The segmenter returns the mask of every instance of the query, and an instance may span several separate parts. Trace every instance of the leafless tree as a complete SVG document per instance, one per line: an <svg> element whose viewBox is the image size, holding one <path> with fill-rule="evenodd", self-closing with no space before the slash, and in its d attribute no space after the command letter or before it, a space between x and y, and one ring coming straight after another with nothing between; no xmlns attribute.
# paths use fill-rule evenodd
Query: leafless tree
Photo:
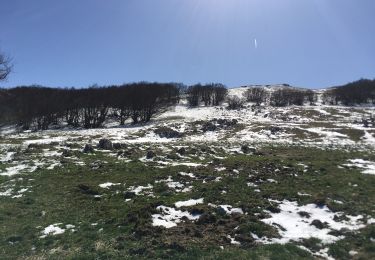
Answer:
<svg viewBox="0 0 375 260"><path fill-rule="evenodd" d="M258 107L262 102L265 102L267 97L267 93L264 88L256 87L255 87L247 90L244 94L244 98L249 102L255 102Z"/></svg>
<svg viewBox="0 0 375 260"><path fill-rule="evenodd" d="M6 57L4 54L0 53L0 81L4 81L8 76L10 73L12 69L12 66L10 58Z"/></svg>
<svg viewBox="0 0 375 260"><path fill-rule="evenodd" d="M227 109L230 110L235 110L240 109L244 106L245 100L237 96L230 96L228 97L227 98L227 102L228 104Z"/></svg>

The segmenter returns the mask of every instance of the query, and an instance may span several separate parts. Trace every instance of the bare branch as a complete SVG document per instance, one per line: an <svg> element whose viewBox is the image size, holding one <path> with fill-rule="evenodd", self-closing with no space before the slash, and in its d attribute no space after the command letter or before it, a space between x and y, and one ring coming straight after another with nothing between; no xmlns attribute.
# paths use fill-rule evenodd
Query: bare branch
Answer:
<svg viewBox="0 0 375 260"><path fill-rule="evenodd" d="M11 72L12 71L12 67L11 60L10 58L5 56L4 54L0 53L0 81L2 81L6 80L6 79Z"/></svg>

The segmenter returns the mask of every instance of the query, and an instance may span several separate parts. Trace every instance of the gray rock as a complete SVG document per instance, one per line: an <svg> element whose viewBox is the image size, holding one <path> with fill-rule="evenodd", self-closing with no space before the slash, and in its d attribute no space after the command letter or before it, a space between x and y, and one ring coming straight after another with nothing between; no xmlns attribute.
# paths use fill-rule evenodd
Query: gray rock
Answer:
<svg viewBox="0 0 375 260"><path fill-rule="evenodd" d="M102 139L98 142L100 143L96 146L100 149L108 150L112 150L113 149L113 145L111 141L107 139Z"/></svg>
<svg viewBox="0 0 375 260"><path fill-rule="evenodd" d="M155 157L156 154L154 154L156 153L151 150L148 150L146 156L147 159L151 159Z"/></svg>
<svg viewBox="0 0 375 260"><path fill-rule="evenodd" d="M323 223L319 220L315 219L315 221L314 219L310 225L314 226L319 229L323 229L328 227L329 226L325 223Z"/></svg>
<svg viewBox="0 0 375 260"><path fill-rule="evenodd" d="M186 154L186 150L183 146L181 149L180 147L177 151L177 153L181 155L185 155Z"/></svg>
<svg viewBox="0 0 375 260"><path fill-rule="evenodd" d="M83 153L93 153L94 151L94 149L92 145L90 144L86 144L83 150Z"/></svg>
<svg viewBox="0 0 375 260"><path fill-rule="evenodd" d="M281 129L283 128L272 126L270 129L272 135L274 135L279 132L283 130Z"/></svg>

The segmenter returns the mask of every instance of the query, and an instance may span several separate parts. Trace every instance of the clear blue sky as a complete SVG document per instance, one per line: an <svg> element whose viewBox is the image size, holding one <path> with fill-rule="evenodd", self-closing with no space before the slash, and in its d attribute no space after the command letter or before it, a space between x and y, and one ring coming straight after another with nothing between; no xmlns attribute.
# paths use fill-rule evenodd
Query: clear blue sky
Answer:
<svg viewBox="0 0 375 260"><path fill-rule="evenodd" d="M364 77L375 78L375 0L59 0L0 0L0 49L14 58L14 72L3 86L38 84L49 86L69 86L84 87L95 83L102 85L139 81L182 82L186 84L212 82L221 82L230 87L248 84L258 84L287 83L298 86L313 87L325 87L344 83Z"/></svg>

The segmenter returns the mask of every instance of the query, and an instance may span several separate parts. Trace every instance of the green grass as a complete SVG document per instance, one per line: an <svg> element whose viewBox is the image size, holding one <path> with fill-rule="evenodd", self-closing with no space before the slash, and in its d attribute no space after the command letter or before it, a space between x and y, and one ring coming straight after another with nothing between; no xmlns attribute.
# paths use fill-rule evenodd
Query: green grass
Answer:
<svg viewBox="0 0 375 260"><path fill-rule="evenodd" d="M143 258L166 259L313 259L309 253L297 247L300 243L317 252L322 247L317 240L312 240L284 245L258 245L253 241L250 232L259 236L278 237L277 229L260 221L265 209L273 209L269 198L281 200L286 199L304 204L323 200L331 210L353 215L375 215L375 177L363 174L358 170L337 167L354 158L365 158L375 161L375 154L368 152L345 152L299 147L270 146L259 149L259 155L231 155L223 160L213 159L206 153L205 167L191 168L185 166L158 168L136 161L125 163L105 153L97 152L93 155L74 153L86 166L75 165L72 159L63 158L63 167L52 170L40 169L33 173L23 175L21 181L17 176L0 178L1 185L12 180L16 189L26 186L33 186L20 198L0 197L0 258L57 259L135 259ZM185 210L199 210L204 213L215 216L215 222L200 224L185 222L169 230L151 226L151 215L155 213L158 205L172 206L175 202L192 198L204 198L204 205L199 205ZM330 255L342 259L349 258L349 250L356 250L363 259L374 258L374 247L370 239L375 237L374 225L354 233L345 233L346 238L334 244L328 246ZM76 232L67 231L63 234L41 238L41 230L53 223L74 224ZM176 181L195 187L190 193L177 193L162 184L155 184L155 180L167 179L169 175ZM154 197L139 195L126 203L124 194L130 186L146 186L152 184ZM207 203L226 204L241 208L249 214L238 216L221 215L215 208L207 206ZM243 240L242 246L230 245L226 238L227 234L240 236ZM98 185L105 182L122 183L109 189L102 189ZM181 171L193 173L200 178L195 180L179 175ZM197 145L186 150L195 150L204 155L207 147ZM219 157L225 155L221 147L211 147ZM248 186L247 182L257 183L260 193ZM217 172L215 167L226 167L225 171ZM92 167L93 162L101 162L99 168ZM299 196L298 192L308 193L312 196ZM331 200L342 200L344 204L337 204ZM278 183L269 183L266 179L274 179ZM308 166L306 173L300 163ZM212 181L217 177L221 177L221 182ZM102 195L100 199L96 198L92 194ZM136 150L140 156L145 151ZM350 183L359 185L354 188ZM238 174L232 170L240 170ZM82 185L89 189L83 190Z"/></svg>

